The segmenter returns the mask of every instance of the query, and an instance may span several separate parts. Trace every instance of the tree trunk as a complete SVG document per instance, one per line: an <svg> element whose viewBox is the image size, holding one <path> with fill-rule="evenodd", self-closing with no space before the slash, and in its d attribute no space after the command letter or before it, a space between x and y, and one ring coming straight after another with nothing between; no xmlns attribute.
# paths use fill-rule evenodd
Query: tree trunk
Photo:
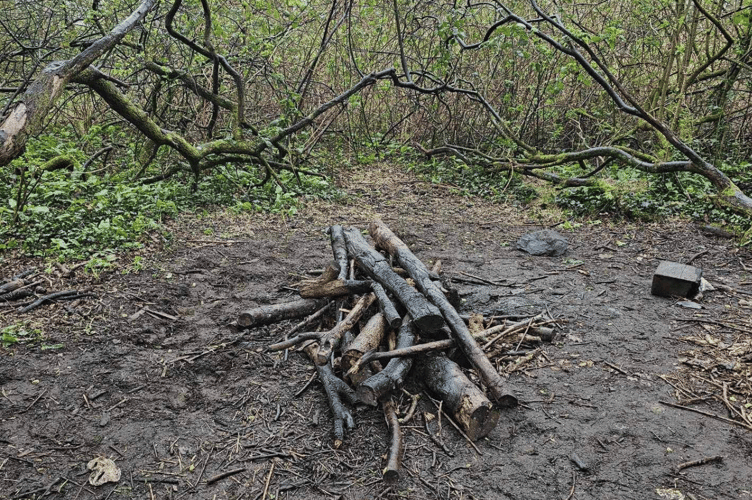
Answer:
<svg viewBox="0 0 752 500"><path fill-rule="evenodd" d="M41 132L46 124L50 114L57 101L63 93L66 85L79 73L86 69L104 53L116 46L124 36L138 25L155 4L157 0L143 0L130 16L119 24L108 34L93 43L72 59L65 61L57 61L48 65L30 86L0 126L0 166L6 165L24 152L26 144L29 138Z"/></svg>

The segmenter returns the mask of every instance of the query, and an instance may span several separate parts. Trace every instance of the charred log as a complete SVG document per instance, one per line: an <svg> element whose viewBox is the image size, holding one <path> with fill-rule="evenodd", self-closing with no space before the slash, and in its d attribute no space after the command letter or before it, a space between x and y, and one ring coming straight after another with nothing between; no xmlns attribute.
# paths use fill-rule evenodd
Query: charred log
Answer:
<svg viewBox="0 0 752 500"><path fill-rule="evenodd" d="M495 402L502 406L514 406L518 403L516 397L506 390L502 378L470 333L464 322L455 309L431 279L425 266L393 232L380 221L374 221L369 227L369 232L380 247L388 251L410 274L415 281L417 288L439 308L455 336L461 350L476 369Z"/></svg>
<svg viewBox="0 0 752 500"><path fill-rule="evenodd" d="M238 325L244 328L248 328L272 323L283 320L299 318L313 313L327 304L327 299L304 299L295 301L278 304L262 306L241 312L238 318Z"/></svg>
<svg viewBox="0 0 752 500"><path fill-rule="evenodd" d="M442 355L432 355L420 358L416 366L417 372L429 390L444 402L445 407L471 440L475 441L488 435L495 427L499 418L499 414L485 395L467 378L458 365Z"/></svg>
<svg viewBox="0 0 752 500"><path fill-rule="evenodd" d="M431 332L441 328L444 323L441 312L420 293L409 285L393 271L386 258L371 248L357 229L350 228L344 231L349 254L355 258L359 265L366 273L392 293L404 306L412 318L415 325L419 330Z"/></svg>

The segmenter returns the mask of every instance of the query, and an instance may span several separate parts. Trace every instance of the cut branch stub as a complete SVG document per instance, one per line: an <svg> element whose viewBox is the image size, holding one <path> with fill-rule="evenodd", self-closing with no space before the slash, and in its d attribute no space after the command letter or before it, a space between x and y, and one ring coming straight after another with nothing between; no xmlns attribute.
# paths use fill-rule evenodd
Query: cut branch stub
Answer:
<svg viewBox="0 0 752 500"><path fill-rule="evenodd" d="M475 441L488 435L496 427L499 417L499 412L493 409L491 402L486 397L464 374L458 365L444 356L438 355L427 355L419 359L416 369L419 376L431 392L444 402L445 407L471 440Z"/></svg>
<svg viewBox="0 0 752 500"><path fill-rule="evenodd" d="M370 276L393 294L404 306L412 318L415 325L419 330L429 332L435 331L444 326L444 320L439 310L427 300L425 296L416 290L394 272L385 257L370 247L359 231L353 227L344 231L349 254L355 258L361 268Z"/></svg>
<svg viewBox="0 0 752 500"><path fill-rule="evenodd" d="M270 324L278 321L297 318L311 314L323 307L327 304L327 299L304 299L285 303L266 305L244 311L240 313L238 320L238 325L244 328L248 328L263 325Z"/></svg>
<svg viewBox="0 0 752 500"><path fill-rule="evenodd" d="M390 391L398 388L402 385L408 374L413 364L413 359L405 357L392 359L382 371L372 376L357 387L356 392L359 400L372 406L376 406L380 398L387 394ZM406 316L403 321L398 334L397 341L397 348L403 348L413 346L416 341L416 336L413 322L409 316Z"/></svg>
<svg viewBox="0 0 752 500"><path fill-rule="evenodd" d="M415 281L417 288L438 307L449 325L462 352L477 370L483 382L487 387L494 401L501 406L511 407L517 405L517 398L505 389L503 380L493 365L472 336L463 320L441 291L433 282L425 266L393 232L380 221L373 221L369 227L369 232L379 246L389 252L410 275Z"/></svg>
<svg viewBox="0 0 752 500"><path fill-rule="evenodd" d="M403 439L400 424L396 412L396 404L391 398L383 401L383 409L389 428L391 434L386 466L383 471L385 481L391 483L395 482L399 479L403 449Z"/></svg>

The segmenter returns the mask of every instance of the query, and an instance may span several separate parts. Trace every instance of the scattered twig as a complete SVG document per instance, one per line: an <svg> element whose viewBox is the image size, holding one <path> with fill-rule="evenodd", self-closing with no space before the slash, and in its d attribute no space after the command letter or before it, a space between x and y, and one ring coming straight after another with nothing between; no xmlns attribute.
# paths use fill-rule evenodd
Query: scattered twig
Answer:
<svg viewBox="0 0 752 500"><path fill-rule="evenodd" d="M713 418L718 420L745 428L752 431L752 425L744 423L707 412L693 408L672 403L669 402L659 401L661 404L672 407L693 412Z"/></svg>
<svg viewBox="0 0 752 500"><path fill-rule="evenodd" d="M566 500L571 500L574 496L575 489L576 485L576 472L572 470L572 485L569 494L565 499Z"/></svg>
<svg viewBox="0 0 752 500"><path fill-rule="evenodd" d="M686 468L703 465L716 462L722 462L724 457L719 455L719 456L706 457L698 460L690 461L679 464L676 466L675 470L677 473L682 470Z"/></svg>
<svg viewBox="0 0 752 500"><path fill-rule="evenodd" d="M631 375L619 367L607 361L603 360L603 363L620 373L626 376L630 376Z"/></svg>
<svg viewBox="0 0 752 500"><path fill-rule="evenodd" d="M262 492L261 499L259 500L265 500L267 495L271 479L273 476L275 466L275 462L273 461L272 460L269 472L266 479L264 488Z"/></svg>
<svg viewBox="0 0 752 500"><path fill-rule="evenodd" d="M483 454L475 444L462 430L438 405L434 402L432 398L428 398L441 414L443 414L450 423L465 439L473 448L478 454L482 456Z"/></svg>
<svg viewBox="0 0 752 500"><path fill-rule="evenodd" d="M33 407L46 393L48 389L45 388L34 400L34 401L25 408L22 412L22 413L27 411Z"/></svg>
<svg viewBox="0 0 752 500"><path fill-rule="evenodd" d="M686 261L686 265L688 265L692 264L692 262L701 256L707 254L709 251L709 249L707 249L697 253L691 257L691 258Z"/></svg>
<svg viewBox="0 0 752 500"><path fill-rule="evenodd" d="M246 471L246 468L239 468L235 469L221 473L210 478L206 480L207 485L212 484L220 480L224 479L233 475L241 473Z"/></svg>

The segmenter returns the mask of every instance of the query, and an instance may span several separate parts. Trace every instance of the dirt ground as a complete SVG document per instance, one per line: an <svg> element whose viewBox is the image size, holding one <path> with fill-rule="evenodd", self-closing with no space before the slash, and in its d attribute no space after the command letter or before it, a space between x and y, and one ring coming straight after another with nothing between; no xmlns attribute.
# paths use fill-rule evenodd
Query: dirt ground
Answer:
<svg viewBox="0 0 752 500"><path fill-rule="evenodd" d="M22 317L12 309L0 309L0 327L27 320L43 329L44 339L0 349L0 499L40 498L95 499L439 498L454 499L752 499L752 428L738 413L750 399L752 257L749 251L683 223L644 225L592 221L572 230L558 228L571 244L565 257L532 257L513 249L520 235L560 221L534 221L524 209L455 196L447 187L424 183L403 172L383 167L350 171L342 187L348 194L346 203L309 202L293 217L208 215L175 222L176 240L162 252L144 252L145 266L140 272L106 272L92 285L97 297L74 306L50 305ZM265 346L282 338L292 322L238 332L227 326L246 308L295 298L291 286L308 270L322 268L332 256L324 230L329 223L365 228L372 218L380 217L426 262L441 258L445 275L462 278L462 272L506 283L503 287L456 282L464 302L462 312L528 315L546 311L561 322L556 342L544 345L536 358L506 379L522 404L503 413L496 429L474 449L444 420L441 432L449 454L427 437L422 413L437 411L424 395L415 418L403 427L406 443L401 480L387 485L381 477L389 434L381 410L364 406L355 408L356 427L340 449L333 449L330 414L321 385L316 381L298 395L315 370L302 353L270 353ZM693 258L711 284L727 287L704 295L701 311L650 294L652 275L660 259L683 262ZM89 486L86 463L98 456L111 458L122 472L119 482ZM78 272L67 278L55 269L47 275L54 290L89 285L92 277ZM721 456L715 461L678 470L680 463ZM1 273L4 279L30 263L20 261ZM424 394L420 384L411 380L407 392ZM726 420L663 404L691 407ZM144 307L170 315L161 317L142 312ZM735 414L722 403L724 388ZM403 412L411 401L403 393L400 408Z"/></svg>

